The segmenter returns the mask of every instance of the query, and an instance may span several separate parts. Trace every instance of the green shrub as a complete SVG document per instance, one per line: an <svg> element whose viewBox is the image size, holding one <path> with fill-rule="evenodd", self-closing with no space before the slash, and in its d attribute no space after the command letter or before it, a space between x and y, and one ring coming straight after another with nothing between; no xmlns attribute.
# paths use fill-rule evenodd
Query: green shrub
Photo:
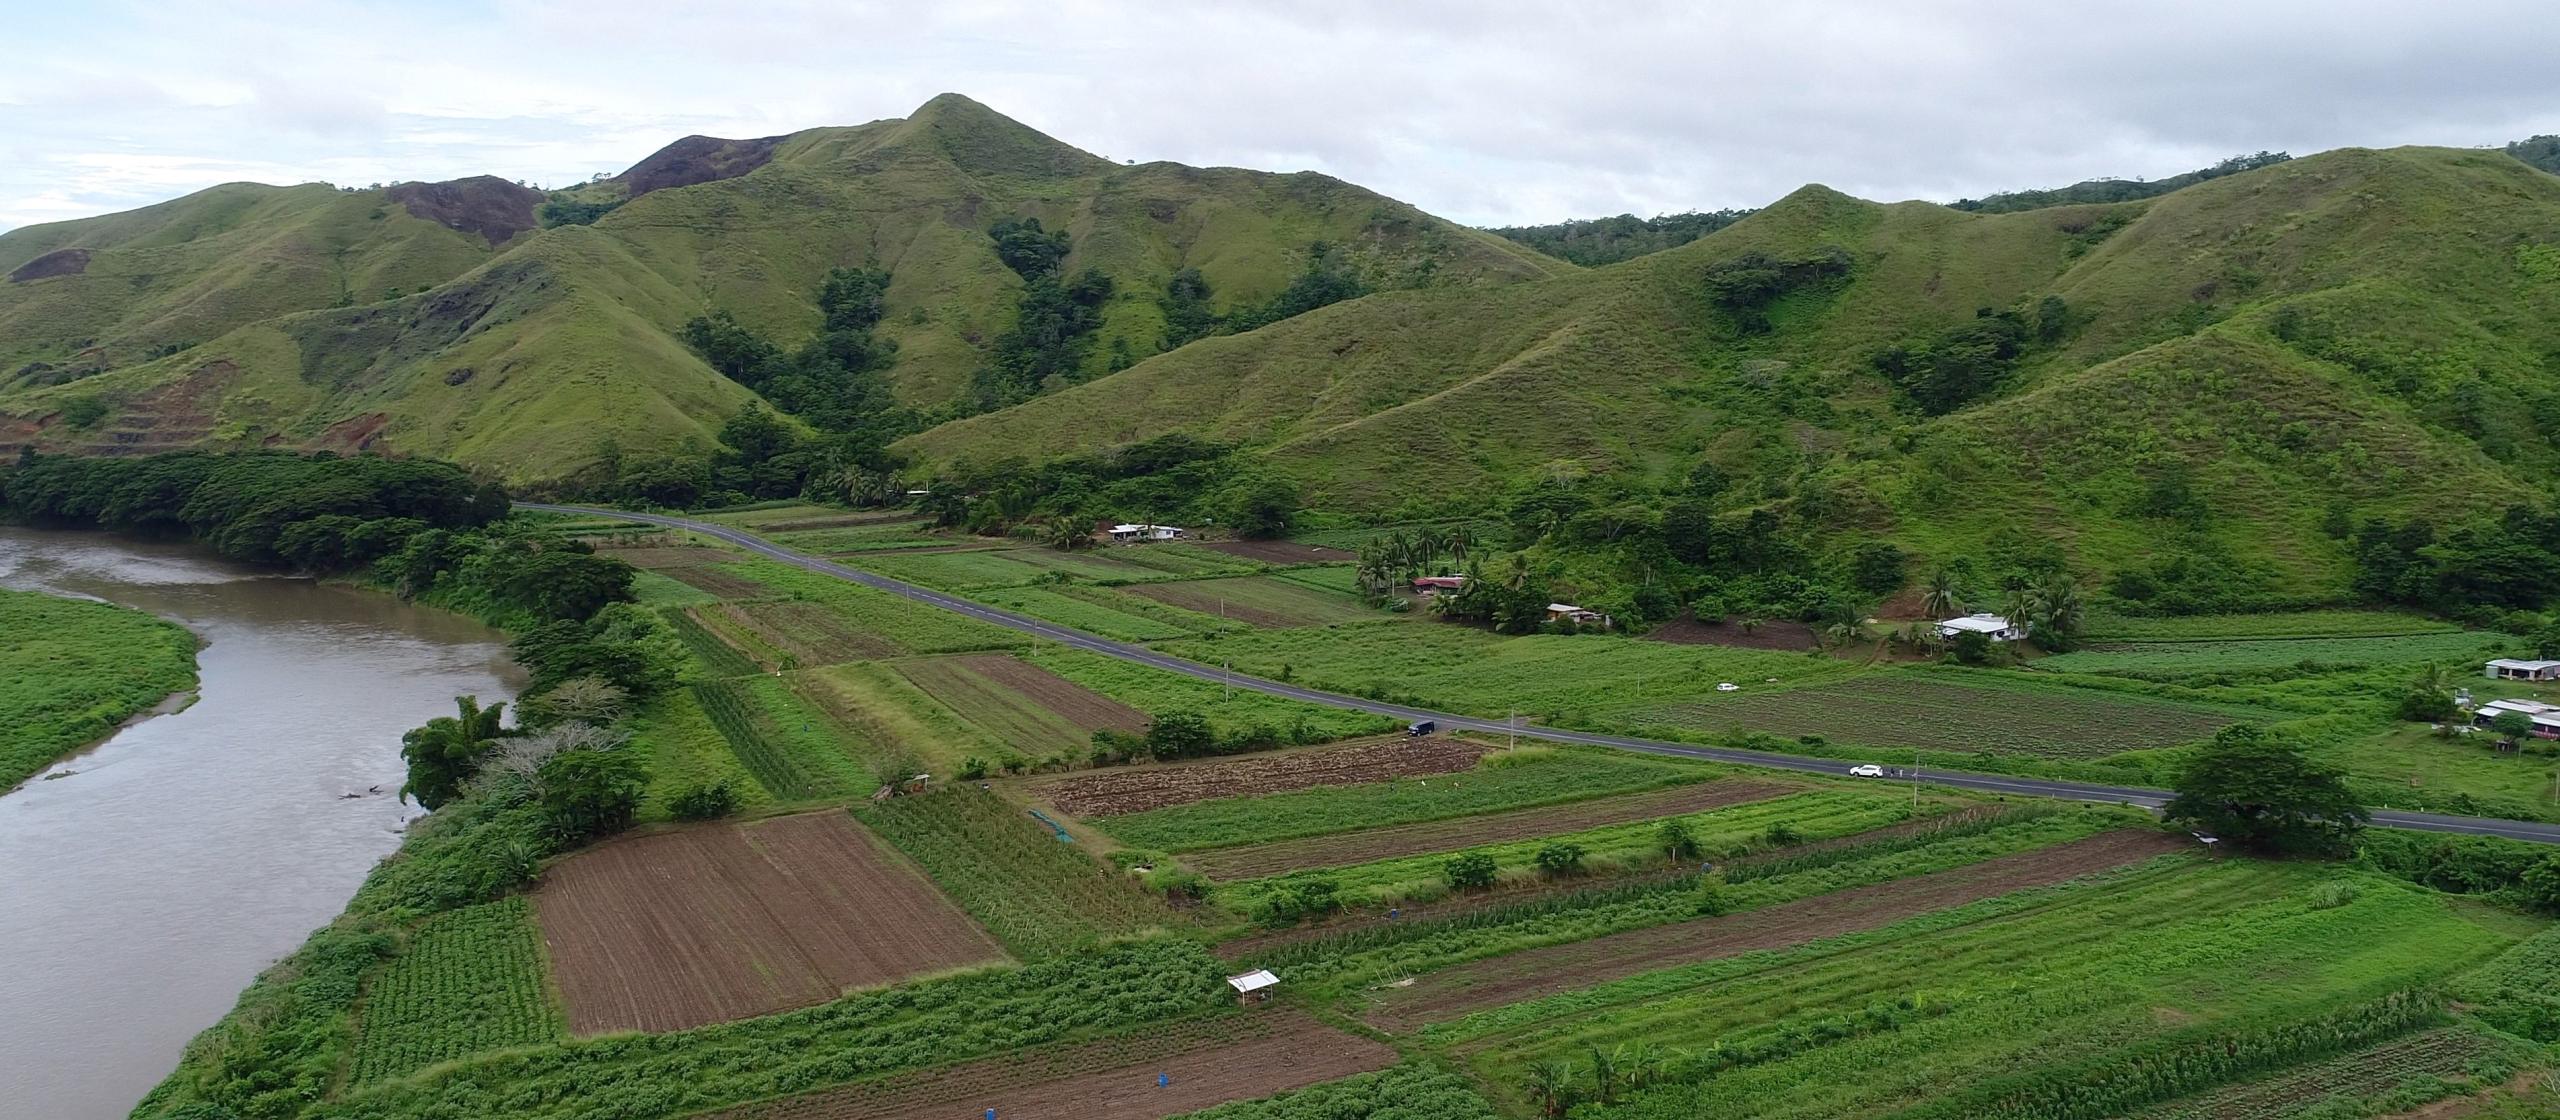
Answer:
<svg viewBox="0 0 2560 1120"><path fill-rule="evenodd" d="M724 778L707 784L698 784L687 788L671 800L669 808L672 815L679 821L703 821L727 817L736 811L739 801L738 793L728 780Z"/></svg>
<svg viewBox="0 0 2560 1120"><path fill-rule="evenodd" d="M1454 890L1478 890L1491 887L1496 880L1499 869L1494 859L1489 855L1479 852L1470 852L1450 858L1444 865L1444 878Z"/></svg>
<svg viewBox="0 0 2560 1120"><path fill-rule="evenodd" d="M1551 876L1560 876L1575 873L1582 869L1585 852L1580 845L1567 842L1557 842L1543 846L1532 857L1536 865L1542 872Z"/></svg>

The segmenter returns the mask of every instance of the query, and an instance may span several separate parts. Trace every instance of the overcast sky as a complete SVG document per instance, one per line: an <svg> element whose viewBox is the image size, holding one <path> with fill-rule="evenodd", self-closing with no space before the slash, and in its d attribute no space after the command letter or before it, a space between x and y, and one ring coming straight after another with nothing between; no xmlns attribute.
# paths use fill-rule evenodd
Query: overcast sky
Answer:
<svg viewBox="0 0 2560 1120"><path fill-rule="evenodd" d="M2244 151L2408 144L2485 145L2560 130L2552 0L2114 3L1894 0L1515 4L1489 0L1166 3L782 0L536 0L375 3L310 0L0 0L0 34L13 44L0 75L0 228L122 210L231 180L354 184L487 173L554 185L618 170L684 133L755 136L904 115L936 92L959 91L1072 144L1112 158L1327 172L1474 225L1761 205L1808 181L1880 200L1952 198L2108 175L2162 177Z"/></svg>

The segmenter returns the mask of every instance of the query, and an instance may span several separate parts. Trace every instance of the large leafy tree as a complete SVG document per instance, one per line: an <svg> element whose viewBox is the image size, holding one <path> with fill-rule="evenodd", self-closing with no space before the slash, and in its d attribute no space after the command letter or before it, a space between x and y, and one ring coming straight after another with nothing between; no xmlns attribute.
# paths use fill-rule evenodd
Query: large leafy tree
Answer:
<svg viewBox="0 0 2560 1120"><path fill-rule="evenodd" d="M416 800L424 808L433 810L454 799L502 734L503 702L482 709L475 696L456 697L457 715L436 718L403 736L403 754L410 774L401 791L402 797Z"/></svg>
<svg viewBox="0 0 2560 1120"><path fill-rule="evenodd" d="M2253 725L2237 725L2225 729L2190 761L2176 782L2177 795L2165 807L2165 817L2245 847L2283 854L2332 855L2344 853L2370 815L2349 793L2339 772L2314 764L2298 747L2270 737Z"/></svg>

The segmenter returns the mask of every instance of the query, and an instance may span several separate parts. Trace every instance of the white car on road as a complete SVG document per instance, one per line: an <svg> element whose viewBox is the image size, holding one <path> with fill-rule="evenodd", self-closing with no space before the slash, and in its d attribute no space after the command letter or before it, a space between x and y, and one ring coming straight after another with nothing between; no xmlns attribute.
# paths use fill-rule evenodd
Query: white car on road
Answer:
<svg viewBox="0 0 2560 1120"><path fill-rule="evenodd" d="M1853 776L1868 777L1881 777L1886 773L1881 766L1874 764L1863 764L1849 768L1848 773Z"/></svg>

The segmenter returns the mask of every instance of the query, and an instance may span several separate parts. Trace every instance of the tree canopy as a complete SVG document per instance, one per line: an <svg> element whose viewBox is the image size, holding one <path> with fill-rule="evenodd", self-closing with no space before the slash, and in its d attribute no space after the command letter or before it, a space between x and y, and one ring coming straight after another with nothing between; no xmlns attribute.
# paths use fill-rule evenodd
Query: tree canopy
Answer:
<svg viewBox="0 0 2560 1120"><path fill-rule="evenodd" d="M2255 726L2243 724L2224 729L2191 759L2175 783L2176 795L2165 808L2165 817L2243 847L2279 854L2344 855L2370 814L2350 795L2339 772L2314 764L2299 747L2271 737Z"/></svg>

